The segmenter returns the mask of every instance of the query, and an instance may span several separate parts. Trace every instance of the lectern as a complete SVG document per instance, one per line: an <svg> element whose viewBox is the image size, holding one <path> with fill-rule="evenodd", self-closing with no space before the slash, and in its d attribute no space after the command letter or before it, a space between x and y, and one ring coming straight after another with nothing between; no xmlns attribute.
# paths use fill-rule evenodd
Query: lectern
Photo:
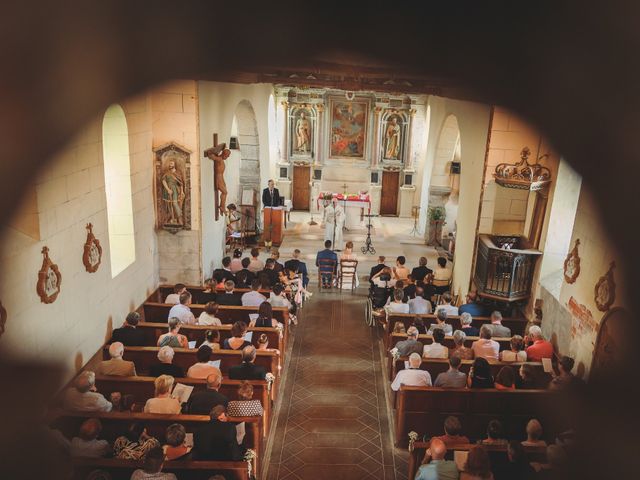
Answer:
<svg viewBox="0 0 640 480"><path fill-rule="evenodd" d="M272 243L279 246L282 242L284 211L283 207L264 207L263 212L263 239L266 245Z"/></svg>

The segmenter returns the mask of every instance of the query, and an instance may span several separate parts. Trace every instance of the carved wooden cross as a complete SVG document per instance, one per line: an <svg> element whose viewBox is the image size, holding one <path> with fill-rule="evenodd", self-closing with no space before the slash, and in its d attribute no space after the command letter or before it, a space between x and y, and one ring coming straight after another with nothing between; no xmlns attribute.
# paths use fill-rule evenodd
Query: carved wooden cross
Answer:
<svg viewBox="0 0 640 480"><path fill-rule="evenodd" d="M220 212L219 198L218 194L219 186L217 181L217 177L215 173L215 163L214 164L214 202L215 220L218 221ZM219 155L218 134L214 132L213 137L213 147L209 148L204 151L204 156L215 162L213 157L215 155Z"/></svg>
<svg viewBox="0 0 640 480"><path fill-rule="evenodd" d="M347 190L347 185L345 182L342 186L343 190L343 194L345 194L346 196Z"/></svg>

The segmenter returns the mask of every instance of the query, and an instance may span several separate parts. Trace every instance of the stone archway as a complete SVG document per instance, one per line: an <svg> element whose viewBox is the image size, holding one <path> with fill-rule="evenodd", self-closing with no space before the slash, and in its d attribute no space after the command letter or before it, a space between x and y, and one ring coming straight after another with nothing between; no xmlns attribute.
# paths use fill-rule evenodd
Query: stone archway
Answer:
<svg viewBox="0 0 640 480"><path fill-rule="evenodd" d="M236 108L234 119L234 124L237 125L237 135L239 143L240 160L237 193L237 200L240 204L242 197L242 189L248 187L253 188L259 198L260 186L260 154L259 137L255 112L250 102L246 100L242 100Z"/></svg>

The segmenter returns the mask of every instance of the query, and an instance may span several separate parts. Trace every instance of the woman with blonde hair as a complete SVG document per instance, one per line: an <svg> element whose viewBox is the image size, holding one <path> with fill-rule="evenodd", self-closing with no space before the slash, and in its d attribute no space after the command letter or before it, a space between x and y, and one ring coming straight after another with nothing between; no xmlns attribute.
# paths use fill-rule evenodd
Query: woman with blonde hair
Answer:
<svg viewBox="0 0 640 480"><path fill-rule="evenodd" d="M167 375L161 375L154 381L155 389L155 397L147 400L144 409L144 413L169 414L179 414L181 410L181 406L178 400L171 397L171 391L174 384L174 377Z"/></svg>

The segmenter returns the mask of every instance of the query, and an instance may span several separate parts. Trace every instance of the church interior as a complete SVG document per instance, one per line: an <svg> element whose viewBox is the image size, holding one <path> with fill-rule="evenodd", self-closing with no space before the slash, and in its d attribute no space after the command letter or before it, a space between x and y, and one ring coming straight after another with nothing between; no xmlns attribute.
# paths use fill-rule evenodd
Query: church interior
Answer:
<svg viewBox="0 0 640 480"><path fill-rule="evenodd" d="M1 442L3 478L102 479L387 479L630 478L640 468L633 316L639 305L632 291L640 270L634 214L637 152L639 60L627 53L640 37L628 22L639 7L604 12L588 7L577 16L567 7L526 6L522 11L409 6L395 18L407 29L371 29L385 21L382 2L323 11L292 7L290 17L261 5L250 19L235 5L195 4L189 9L162 2L150 10L121 2L89 8L69 0L33 19L45 36L17 28L31 19L28 5L15 6L14 22L0 21L19 42L0 51L16 76L2 80L0 128L10 180L0 191L5 208L0 211L0 363L6 393L0 402L5 434ZM307 27L315 21L324 28L314 39Z"/></svg>

